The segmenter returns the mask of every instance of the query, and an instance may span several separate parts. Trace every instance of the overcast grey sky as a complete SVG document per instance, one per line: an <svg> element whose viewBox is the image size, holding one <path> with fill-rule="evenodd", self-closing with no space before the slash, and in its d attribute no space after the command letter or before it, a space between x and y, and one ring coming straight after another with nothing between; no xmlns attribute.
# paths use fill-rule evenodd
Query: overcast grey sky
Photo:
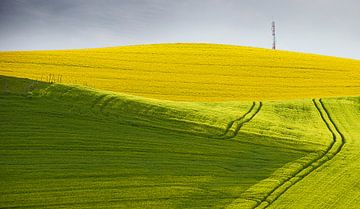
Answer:
<svg viewBox="0 0 360 209"><path fill-rule="evenodd" d="M0 0L0 50L60 49L97 47L169 42L197 42L220 43L270 48L272 40L270 26L273 19L277 24L277 36L279 49L305 52L360 59L360 0L354 0L96 0Z"/></svg>

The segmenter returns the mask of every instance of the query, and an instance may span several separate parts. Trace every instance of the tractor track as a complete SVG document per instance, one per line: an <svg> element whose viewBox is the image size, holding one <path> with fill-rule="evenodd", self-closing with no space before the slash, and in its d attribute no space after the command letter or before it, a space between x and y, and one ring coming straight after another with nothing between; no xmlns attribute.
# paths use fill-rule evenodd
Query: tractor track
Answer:
<svg viewBox="0 0 360 209"><path fill-rule="evenodd" d="M339 153L346 142L344 137L337 127L321 99L316 100L312 99L313 102L321 117L328 129L332 135L332 140L328 147L324 152L324 153L317 158L311 161L307 164L300 170L291 176L286 180L277 186L273 189L260 201L254 206L251 208L267 208L290 188L298 182L320 167L325 163L329 161Z"/></svg>
<svg viewBox="0 0 360 209"><path fill-rule="evenodd" d="M222 140L234 138L238 133L243 125L251 120L260 110L262 106L262 102L253 102L251 106L247 112L239 118L229 122L223 134L217 135L204 135L204 133L189 133L185 131L181 131L176 129L172 129L161 127L178 133L195 135L196 136ZM101 96L96 97L91 104L91 108L93 112L106 116L110 116L110 113L106 113L106 109L111 106L111 104L119 100L116 96L99 95ZM134 126L141 126L151 128L159 128L158 126L146 125L142 124L130 123ZM152 120L141 120L142 122L146 123ZM200 124L194 123L195 126ZM127 125L128 123L131 121L127 121ZM184 122L183 120L178 122ZM211 125L210 127L214 128ZM231 130L233 127L233 131Z"/></svg>
<svg viewBox="0 0 360 209"><path fill-rule="evenodd" d="M241 120L247 116L252 111L256 104L257 103L253 102L252 105L248 111L243 115L241 117L229 122L224 133L218 137L225 137L228 133L236 121L240 121Z"/></svg>
<svg viewBox="0 0 360 209"><path fill-rule="evenodd" d="M220 139L230 139L235 137L239 132L242 126L252 120L260 110L262 106L262 102L256 102L254 101L249 109L245 114L238 118L234 120L229 122L223 134L215 136L205 136L209 138ZM95 108L98 107L98 112L103 115L107 115L105 114L105 110L110 104L111 103L117 101L118 99L114 96L107 97L106 95L101 95L94 99L94 100L91 105L91 109L94 111ZM173 129L170 130L183 133L188 133L186 132L180 131ZM197 134L191 133L191 134L200 136L204 137L204 135L202 134ZM232 128L234 128L234 132L230 133ZM157 127L155 126L146 126L149 127Z"/></svg>
<svg viewBox="0 0 360 209"><path fill-rule="evenodd" d="M242 116L228 123L227 127L224 133L216 138L220 139L230 139L235 137L239 132L243 125L247 123L255 117L260 110L262 106L262 102L253 102L253 103L249 110ZM228 135L228 134L233 127L234 127L234 131Z"/></svg>

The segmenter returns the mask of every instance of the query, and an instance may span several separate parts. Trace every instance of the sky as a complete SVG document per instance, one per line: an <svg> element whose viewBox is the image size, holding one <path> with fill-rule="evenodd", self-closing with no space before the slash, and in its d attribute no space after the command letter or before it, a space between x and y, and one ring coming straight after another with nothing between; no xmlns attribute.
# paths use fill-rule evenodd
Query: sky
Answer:
<svg viewBox="0 0 360 209"><path fill-rule="evenodd" d="M268 48L272 47L271 23L274 19L277 29L277 45L278 49L360 59L360 0L355 0L0 0L0 51L15 50L62 49L85 48L160 43L199 42L204 43L217 43Z"/></svg>

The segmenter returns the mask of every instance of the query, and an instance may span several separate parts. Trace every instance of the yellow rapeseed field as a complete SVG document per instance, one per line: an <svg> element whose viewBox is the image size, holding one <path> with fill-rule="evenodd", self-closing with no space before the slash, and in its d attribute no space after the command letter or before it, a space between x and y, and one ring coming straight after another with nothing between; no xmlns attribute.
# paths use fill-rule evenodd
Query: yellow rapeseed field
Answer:
<svg viewBox="0 0 360 209"><path fill-rule="evenodd" d="M224 45L198 44L160 44L94 49L44 51L12 52L0 52L0 75L23 77L45 81L79 84L97 88L153 98L182 101L217 101L240 100L269 100L323 97L360 95L360 61L316 55L283 51Z"/></svg>

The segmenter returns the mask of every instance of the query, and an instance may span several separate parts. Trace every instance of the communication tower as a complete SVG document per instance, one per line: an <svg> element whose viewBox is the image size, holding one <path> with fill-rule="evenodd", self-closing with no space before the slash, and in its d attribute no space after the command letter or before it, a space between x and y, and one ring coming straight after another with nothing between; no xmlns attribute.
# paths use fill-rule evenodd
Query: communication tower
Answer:
<svg viewBox="0 0 360 209"><path fill-rule="evenodd" d="M273 42L272 49L275 50L276 48L276 34L275 25L275 21L272 21L272 30Z"/></svg>

